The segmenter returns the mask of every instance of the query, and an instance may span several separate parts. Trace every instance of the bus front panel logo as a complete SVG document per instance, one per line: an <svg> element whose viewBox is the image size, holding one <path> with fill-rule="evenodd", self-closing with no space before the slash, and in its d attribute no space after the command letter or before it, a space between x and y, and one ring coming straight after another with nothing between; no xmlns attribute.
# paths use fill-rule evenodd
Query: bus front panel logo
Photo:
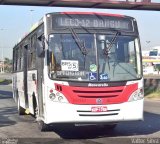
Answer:
<svg viewBox="0 0 160 144"><path fill-rule="evenodd" d="M98 98L97 100L96 98L96 103L98 104L102 104L102 99Z"/></svg>

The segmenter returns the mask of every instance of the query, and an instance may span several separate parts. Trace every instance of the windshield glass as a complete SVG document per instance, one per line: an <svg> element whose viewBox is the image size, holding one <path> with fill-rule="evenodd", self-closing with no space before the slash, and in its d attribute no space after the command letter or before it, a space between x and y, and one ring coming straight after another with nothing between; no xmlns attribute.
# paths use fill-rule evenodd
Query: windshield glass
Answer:
<svg viewBox="0 0 160 144"><path fill-rule="evenodd" d="M134 37L118 35L115 40L111 43L112 40L115 35L110 35L86 34L82 34L76 33L77 39L71 34L51 34L49 37L49 55L48 59L49 63L49 75L51 79L69 80L80 81L90 81L88 82L95 81L114 81L131 80L139 78L141 74L140 53L138 39ZM109 44L110 49L107 52L105 51ZM82 48L85 49L85 54L83 53Z"/></svg>
<svg viewBox="0 0 160 144"><path fill-rule="evenodd" d="M110 43L112 40L113 35L107 36L109 35L98 35L97 40L97 45L99 61L99 80L102 81L116 81L129 80L136 79L140 76L141 70L140 64L140 60L138 61L140 58L139 52L138 41L136 38L129 36L118 36L114 42L115 43ZM111 47L107 54L106 52L106 47L108 47L108 45L111 45ZM104 51L105 49L105 53Z"/></svg>

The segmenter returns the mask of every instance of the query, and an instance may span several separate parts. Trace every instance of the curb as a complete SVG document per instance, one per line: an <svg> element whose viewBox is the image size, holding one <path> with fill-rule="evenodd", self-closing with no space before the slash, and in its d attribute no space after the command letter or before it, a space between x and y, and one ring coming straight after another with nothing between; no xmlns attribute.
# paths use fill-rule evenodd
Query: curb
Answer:
<svg viewBox="0 0 160 144"><path fill-rule="evenodd" d="M160 99L156 98L158 99L154 99L144 98L144 101L149 101L156 102L160 102Z"/></svg>

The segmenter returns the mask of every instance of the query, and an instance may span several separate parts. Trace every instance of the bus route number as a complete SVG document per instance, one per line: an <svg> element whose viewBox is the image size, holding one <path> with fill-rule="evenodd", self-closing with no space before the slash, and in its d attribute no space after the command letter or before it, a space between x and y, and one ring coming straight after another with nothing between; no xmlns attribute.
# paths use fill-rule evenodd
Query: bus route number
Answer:
<svg viewBox="0 0 160 144"><path fill-rule="evenodd" d="M78 61L72 60L61 60L61 70L64 71L79 71L79 68Z"/></svg>

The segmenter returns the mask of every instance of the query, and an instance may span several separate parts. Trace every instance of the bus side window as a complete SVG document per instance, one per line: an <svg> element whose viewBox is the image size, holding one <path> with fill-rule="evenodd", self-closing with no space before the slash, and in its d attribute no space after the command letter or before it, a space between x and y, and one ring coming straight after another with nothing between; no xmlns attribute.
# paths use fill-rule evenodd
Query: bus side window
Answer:
<svg viewBox="0 0 160 144"><path fill-rule="evenodd" d="M31 38L31 67L34 68L35 68L36 58L36 44L37 36L35 33Z"/></svg>
<svg viewBox="0 0 160 144"><path fill-rule="evenodd" d="M37 55L39 57L44 57L45 41L45 39L44 35L42 35L38 37L36 41Z"/></svg>
<svg viewBox="0 0 160 144"><path fill-rule="evenodd" d="M31 67L31 49L29 44L28 46L28 66L29 70Z"/></svg>
<svg viewBox="0 0 160 144"><path fill-rule="evenodd" d="M52 51L49 51L49 59L51 60L49 66L50 64L50 69L51 71L55 71L56 62L54 54ZM48 59L48 61L49 61L49 60Z"/></svg>
<svg viewBox="0 0 160 144"><path fill-rule="evenodd" d="M18 53L17 58L17 71L21 71L21 59L22 51L20 45L17 50Z"/></svg>
<svg viewBox="0 0 160 144"><path fill-rule="evenodd" d="M17 70L17 52L16 48L13 52L13 72L16 72Z"/></svg>
<svg viewBox="0 0 160 144"><path fill-rule="evenodd" d="M15 56L16 58L15 61L16 59L15 66L15 71L18 71L18 47L15 51L16 51L15 54L16 52Z"/></svg>

